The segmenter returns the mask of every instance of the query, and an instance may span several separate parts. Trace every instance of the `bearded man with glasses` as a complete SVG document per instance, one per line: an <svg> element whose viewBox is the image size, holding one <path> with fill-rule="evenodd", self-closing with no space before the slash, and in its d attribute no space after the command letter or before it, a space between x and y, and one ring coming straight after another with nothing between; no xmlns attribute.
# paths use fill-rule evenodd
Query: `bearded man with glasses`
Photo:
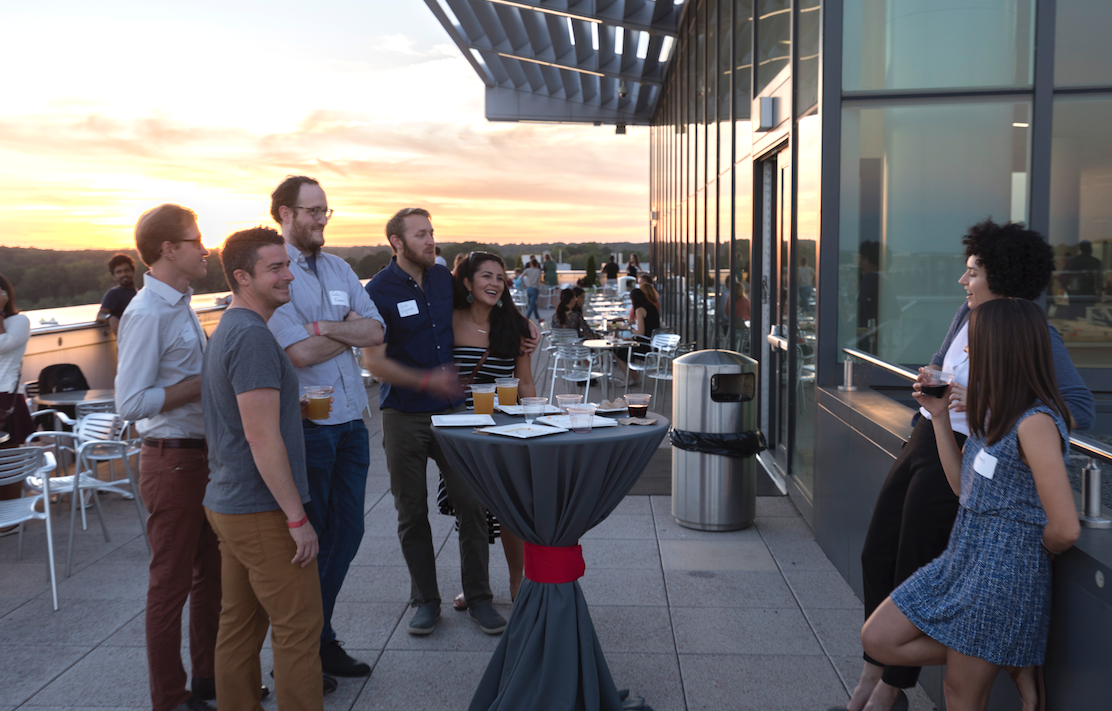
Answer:
<svg viewBox="0 0 1112 711"><path fill-rule="evenodd" d="M369 665L346 654L331 624L335 602L364 533L363 507L369 463L369 434L362 417L368 402L360 368L352 349L373 347L383 343L384 322L349 265L341 258L323 253L324 230L333 213L317 180L304 176L290 176L272 193L271 215L280 226L295 277L290 286L290 302L277 309L267 325L295 366L301 387L332 387L333 405L328 420L302 420L310 497L306 512L320 540L318 562L324 617L320 653L324 675L354 677L370 675ZM325 689L334 688L334 680L325 679Z"/></svg>

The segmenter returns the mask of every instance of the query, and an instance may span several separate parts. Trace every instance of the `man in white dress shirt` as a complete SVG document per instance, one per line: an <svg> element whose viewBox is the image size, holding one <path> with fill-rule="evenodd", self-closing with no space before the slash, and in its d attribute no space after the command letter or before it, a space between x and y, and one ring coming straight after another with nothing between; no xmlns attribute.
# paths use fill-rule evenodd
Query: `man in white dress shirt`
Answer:
<svg viewBox="0 0 1112 711"><path fill-rule="evenodd" d="M201 376L206 335L189 303L193 292L189 282L206 276L206 250L192 209L165 203L144 213L136 224L135 238L140 257L149 268L143 287L132 300L120 320L118 338L119 363L115 382L117 410L123 418L134 421L142 438L139 491L150 514L146 524L151 550L145 620L152 711L211 711L205 700L215 698L214 657L221 605L221 559L216 536L206 520L202 503L209 477L201 398ZM186 688L186 674L181 657L181 616L187 597L190 603L190 652L192 663L192 691Z"/></svg>

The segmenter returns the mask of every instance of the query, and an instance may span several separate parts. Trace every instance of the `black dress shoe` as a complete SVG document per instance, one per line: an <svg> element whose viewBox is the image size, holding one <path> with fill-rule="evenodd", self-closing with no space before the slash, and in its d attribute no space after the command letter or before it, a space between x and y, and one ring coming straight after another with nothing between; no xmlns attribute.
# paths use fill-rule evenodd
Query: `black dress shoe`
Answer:
<svg viewBox="0 0 1112 711"><path fill-rule="evenodd" d="M205 678L194 677L191 681L191 692L193 696L203 701L215 700L216 696L215 679L211 677ZM269 687L262 685L260 698L264 699L268 697L270 693Z"/></svg>
<svg viewBox="0 0 1112 711"><path fill-rule="evenodd" d="M341 677L364 677L370 675L371 669L369 665L350 656L344 651L342 643L337 640L321 644L320 653L323 673Z"/></svg>

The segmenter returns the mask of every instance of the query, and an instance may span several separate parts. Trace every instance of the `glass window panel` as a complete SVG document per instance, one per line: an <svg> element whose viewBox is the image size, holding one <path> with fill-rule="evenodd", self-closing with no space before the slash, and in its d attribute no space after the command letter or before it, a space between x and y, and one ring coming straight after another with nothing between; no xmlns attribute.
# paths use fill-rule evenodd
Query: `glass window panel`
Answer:
<svg viewBox="0 0 1112 711"><path fill-rule="evenodd" d="M734 57L734 112L734 118L737 120L750 118L752 94L751 82L752 62L752 0L738 0L733 6L733 35L735 44Z"/></svg>
<svg viewBox="0 0 1112 711"><path fill-rule="evenodd" d="M794 453L792 459L792 472L807 491L813 491L814 453L816 364L817 350L817 326L815 302L819 235L819 209L821 174L821 124L817 114L800 119L797 129L797 153L795 166L797 185L796 218L797 231L795 248L797 287L796 388Z"/></svg>
<svg viewBox="0 0 1112 711"><path fill-rule="evenodd" d="M1055 24L1055 84L1060 86L1079 85L1101 85L1112 84L1112 45L1107 34L1112 24L1112 3L1107 0L1057 0Z"/></svg>
<svg viewBox="0 0 1112 711"><path fill-rule="evenodd" d="M980 0L975 3L959 0L847 0L844 7L843 42L843 86L845 90L920 89L972 87L1026 86L1032 83L1034 16L1035 0Z"/></svg>
<svg viewBox="0 0 1112 711"><path fill-rule="evenodd" d="M718 169L724 173L732 164L732 146L733 140L730 129L733 72L731 65L731 58L733 37L732 22L732 10L730 0L716 0L720 2L718 43L718 68L717 117L720 132Z"/></svg>
<svg viewBox="0 0 1112 711"><path fill-rule="evenodd" d="M820 0L799 0L798 4L799 10L796 33L796 43L798 58L796 82L798 107L798 113L802 113L818 101L819 54L821 21Z"/></svg>
<svg viewBox="0 0 1112 711"><path fill-rule="evenodd" d="M757 0L758 14L757 34L758 60L756 91L758 95L772 81L781 70L789 66L791 53L791 0Z"/></svg>
<svg viewBox="0 0 1112 711"><path fill-rule="evenodd" d="M839 346L858 347L896 364L921 365L929 361L942 341L965 293L957 282L964 270L961 239L968 227L990 216L997 221L1026 220L1029 165L1029 141L1017 136L1016 123L1029 123L1030 104L1009 99L958 103L903 102L885 107L846 105L843 110L840 216L839 301Z"/></svg>
<svg viewBox="0 0 1112 711"><path fill-rule="evenodd" d="M735 169L735 182L733 212L734 218L734 231L732 235L734 257L731 278L733 297L732 312L734 323L734 340L730 347L737 352L750 353L750 342L748 325L750 308L750 273L752 228L753 166L749 157L737 162Z"/></svg>
<svg viewBox="0 0 1112 711"><path fill-rule="evenodd" d="M1052 147L1049 242L1054 248L1057 268L1047 301L1047 312L1051 323L1058 329L1077 368L1112 368L1112 139L1107 129L1112 123L1112 96L1064 98L1055 99Z"/></svg>

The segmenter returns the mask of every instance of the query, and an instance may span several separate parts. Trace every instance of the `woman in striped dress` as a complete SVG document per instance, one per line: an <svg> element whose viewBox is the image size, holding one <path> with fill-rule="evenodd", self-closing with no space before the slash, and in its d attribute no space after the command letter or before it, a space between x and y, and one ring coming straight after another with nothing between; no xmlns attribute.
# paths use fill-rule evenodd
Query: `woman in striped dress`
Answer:
<svg viewBox="0 0 1112 711"><path fill-rule="evenodd" d="M519 379L518 397L535 397L536 393L529 355L522 355L522 344L530 335L529 323L519 312L508 294L507 286L510 281L501 258L489 253L475 252L457 266L455 273L453 324L454 340L454 358L462 384L493 384L496 378L515 377ZM495 536L500 536L509 569L511 598L515 598L522 581L523 569L523 545L521 539L501 526L497 520L488 513L492 545ZM443 490L438 499L442 513L451 506ZM456 609L467 609L462 593L454 601ZM472 397L468 394L467 405L472 406Z"/></svg>
<svg viewBox="0 0 1112 711"><path fill-rule="evenodd" d="M1049 333L1043 311L1029 300L1004 298L986 302L971 314L968 345L969 377L966 393L970 435L960 451L950 424L947 397L937 398L922 393L923 375L914 387L914 397L931 415L938 451L950 487L959 497L959 511L945 552L904 581L871 615L861 633L865 652L884 664L908 666L947 665L944 690L948 710L985 709L998 670L1007 669L1019 687L1025 710L1037 708L1040 696L1032 670L1044 662L1051 604L1051 558L1072 546L1081 531L1066 470L1068 454L1068 410L1057 386Z"/></svg>

